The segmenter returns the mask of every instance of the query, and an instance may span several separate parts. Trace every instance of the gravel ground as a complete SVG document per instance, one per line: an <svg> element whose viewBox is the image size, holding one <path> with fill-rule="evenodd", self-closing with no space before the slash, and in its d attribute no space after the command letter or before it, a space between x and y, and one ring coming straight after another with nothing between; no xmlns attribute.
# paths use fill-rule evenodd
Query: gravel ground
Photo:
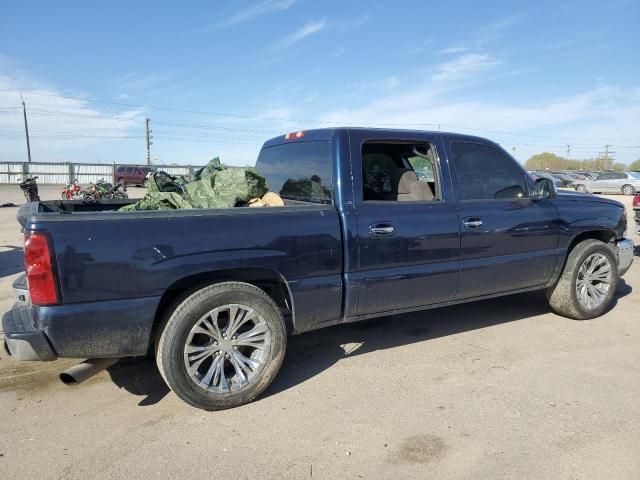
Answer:
<svg viewBox="0 0 640 480"><path fill-rule="evenodd" d="M639 316L640 263L638 259L617 289L616 306L601 318L582 323L551 314L542 293L533 293L335 327L291 338L284 366L274 384L257 402L234 410L206 413L187 406L165 388L152 362L124 360L78 387L68 387L58 382L58 373L75 362L67 360L45 363L16 362L0 352L0 477L14 479L184 478L191 475L207 478L402 478L639 479L640 473L640 329ZM0 308L9 310L12 300L11 282L22 269L21 235L15 219L16 208L0 208ZM0 203L21 201L14 187L0 187ZM58 198L58 187L41 187L42 198ZM615 196L626 203L630 211L630 197Z"/></svg>

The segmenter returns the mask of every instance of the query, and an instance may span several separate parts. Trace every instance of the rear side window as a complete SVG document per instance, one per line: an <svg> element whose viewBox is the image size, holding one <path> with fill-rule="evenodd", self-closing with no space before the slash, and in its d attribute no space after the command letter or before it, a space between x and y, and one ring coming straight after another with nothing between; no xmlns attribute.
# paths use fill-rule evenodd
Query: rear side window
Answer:
<svg viewBox="0 0 640 480"><path fill-rule="evenodd" d="M512 159L499 150L491 146L477 143L459 142L452 142L451 147L453 155L453 163L462 201L479 200L513 199L526 197L528 189L524 173L519 169Z"/></svg>
<svg viewBox="0 0 640 480"><path fill-rule="evenodd" d="M279 194L281 198L319 203L332 203L332 170L330 146L329 142L323 141L314 141L312 142L295 142L264 148L260 153L256 166L259 173L265 176L270 190Z"/></svg>

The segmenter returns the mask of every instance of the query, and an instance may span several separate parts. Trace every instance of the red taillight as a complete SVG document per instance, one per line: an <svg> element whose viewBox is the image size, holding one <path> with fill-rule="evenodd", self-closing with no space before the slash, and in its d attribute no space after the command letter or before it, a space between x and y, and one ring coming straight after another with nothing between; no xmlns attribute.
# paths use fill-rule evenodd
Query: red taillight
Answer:
<svg viewBox="0 0 640 480"><path fill-rule="evenodd" d="M640 205L640 194L635 194L637 195L634 195L632 203L633 207L639 207Z"/></svg>
<svg viewBox="0 0 640 480"><path fill-rule="evenodd" d="M57 288L53 270L52 257L48 236L40 232L31 232L26 234L25 241L24 255L25 263L25 269L27 277L31 302L37 305L50 305L59 303Z"/></svg>
<svg viewBox="0 0 640 480"><path fill-rule="evenodd" d="M304 136L304 132L302 131L297 131L299 132L294 132L286 134L285 136L285 140L290 140L303 138Z"/></svg>

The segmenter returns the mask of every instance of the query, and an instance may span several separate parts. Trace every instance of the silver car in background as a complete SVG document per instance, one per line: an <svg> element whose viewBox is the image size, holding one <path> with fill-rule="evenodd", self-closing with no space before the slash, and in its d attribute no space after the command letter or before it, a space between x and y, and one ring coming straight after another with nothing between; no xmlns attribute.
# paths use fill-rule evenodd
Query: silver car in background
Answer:
<svg viewBox="0 0 640 480"><path fill-rule="evenodd" d="M580 192L601 193L621 193L627 195L631 195L640 191L640 173L636 172L622 172L606 171L601 173L593 180L575 180L573 185L576 190Z"/></svg>

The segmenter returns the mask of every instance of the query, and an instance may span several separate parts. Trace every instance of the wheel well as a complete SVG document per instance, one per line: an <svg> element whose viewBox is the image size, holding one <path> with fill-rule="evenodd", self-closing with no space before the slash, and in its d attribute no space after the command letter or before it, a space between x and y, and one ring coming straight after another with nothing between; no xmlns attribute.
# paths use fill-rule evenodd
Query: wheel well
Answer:
<svg viewBox="0 0 640 480"><path fill-rule="evenodd" d="M293 307L291 295L287 284L284 278L276 272L268 269L242 269L238 270L224 270L200 273L180 279L169 287L162 296L157 309L154 321L154 331L151 338L155 338L157 327L166 319L166 315L170 312L176 304L196 290L208 285L230 281L239 281L251 284L263 290L271 297L281 310L286 325L289 332L293 331Z"/></svg>
<svg viewBox="0 0 640 480"><path fill-rule="evenodd" d="M573 249L577 244L587 239L594 239L599 240L605 243L608 243L615 239L615 233L611 231L605 230L599 230L593 231L583 232L576 236L572 241L567 250L567 256Z"/></svg>

